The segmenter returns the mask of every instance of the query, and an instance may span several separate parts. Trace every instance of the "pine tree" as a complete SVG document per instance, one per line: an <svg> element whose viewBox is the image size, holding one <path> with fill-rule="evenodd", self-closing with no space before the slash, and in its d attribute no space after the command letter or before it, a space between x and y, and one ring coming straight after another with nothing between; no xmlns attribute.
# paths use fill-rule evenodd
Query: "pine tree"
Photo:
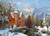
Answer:
<svg viewBox="0 0 50 36"><path fill-rule="evenodd" d="M37 27L39 23L38 18L37 16L36 18L36 25Z"/></svg>
<svg viewBox="0 0 50 36"><path fill-rule="evenodd" d="M35 21L34 15L32 13L31 18L32 27L34 27Z"/></svg>
<svg viewBox="0 0 50 36"><path fill-rule="evenodd" d="M31 28L32 26L31 22L31 18L29 14L28 17L27 22L28 20L27 25L28 23L27 27Z"/></svg>

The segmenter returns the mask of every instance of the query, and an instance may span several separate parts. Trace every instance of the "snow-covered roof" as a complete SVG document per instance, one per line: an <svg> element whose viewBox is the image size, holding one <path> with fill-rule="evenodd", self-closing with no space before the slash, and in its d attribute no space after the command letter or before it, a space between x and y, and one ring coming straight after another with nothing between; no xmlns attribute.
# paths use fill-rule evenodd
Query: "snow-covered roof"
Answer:
<svg viewBox="0 0 50 36"><path fill-rule="evenodd" d="M11 12L11 15L13 19L14 17L14 12Z"/></svg>
<svg viewBox="0 0 50 36"><path fill-rule="evenodd" d="M11 12L12 18L14 18L14 13L18 13L16 9L15 8L14 12Z"/></svg>
<svg viewBox="0 0 50 36"><path fill-rule="evenodd" d="M18 12L15 7L14 13L18 13Z"/></svg>
<svg viewBox="0 0 50 36"><path fill-rule="evenodd" d="M20 14L20 18L21 16L23 12L21 12Z"/></svg>

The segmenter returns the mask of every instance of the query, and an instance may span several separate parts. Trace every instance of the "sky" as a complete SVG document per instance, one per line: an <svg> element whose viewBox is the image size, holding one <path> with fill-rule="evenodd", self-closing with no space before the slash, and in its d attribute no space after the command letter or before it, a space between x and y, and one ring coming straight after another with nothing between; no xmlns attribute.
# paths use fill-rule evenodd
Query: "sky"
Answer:
<svg viewBox="0 0 50 36"><path fill-rule="evenodd" d="M16 3L19 8L43 8L50 7L50 0L13 0L13 2L17 2Z"/></svg>
<svg viewBox="0 0 50 36"><path fill-rule="evenodd" d="M18 10L25 12L23 11L27 12L31 13L29 12L33 13L35 8L39 9L42 8L49 8L49 9L44 9L46 10L50 10L50 5L50 0L13 0L13 2L16 2L17 8L18 9L20 9Z"/></svg>
<svg viewBox="0 0 50 36"><path fill-rule="evenodd" d="M41 10L41 11L45 10L46 13L50 14L50 0L12 0L13 3L11 4L16 3L17 6L17 10L20 10L21 12L24 12L24 15L25 13L30 13L30 14L33 14L35 10L36 11L35 8L37 8L38 11L39 9L43 9L43 10ZM38 12L36 12L37 14ZM42 14L39 12L40 14ZM10 0L7 1L10 1ZM0 0L1 1L1 0ZM45 8L45 9L44 9Z"/></svg>

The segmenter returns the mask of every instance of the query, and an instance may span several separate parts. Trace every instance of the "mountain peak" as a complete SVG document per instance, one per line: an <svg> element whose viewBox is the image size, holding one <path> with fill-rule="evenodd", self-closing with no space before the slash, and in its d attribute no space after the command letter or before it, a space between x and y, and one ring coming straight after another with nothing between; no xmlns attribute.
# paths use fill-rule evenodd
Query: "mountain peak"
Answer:
<svg viewBox="0 0 50 36"><path fill-rule="evenodd" d="M37 15L39 19L40 18L43 19L45 13L45 16L49 16L45 18L47 18L50 17L50 15L43 11L45 10L41 9L35 9L33 13L33 14L36 18Z"/></svg>

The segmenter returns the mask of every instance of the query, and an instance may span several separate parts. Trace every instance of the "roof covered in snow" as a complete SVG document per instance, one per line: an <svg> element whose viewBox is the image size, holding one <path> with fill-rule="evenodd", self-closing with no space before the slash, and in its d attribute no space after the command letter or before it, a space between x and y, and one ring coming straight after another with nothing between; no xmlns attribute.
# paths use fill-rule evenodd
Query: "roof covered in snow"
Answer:
<svg viewBox="0 0 50 36"><path fill-rule="evenodd" d="M18 13L18 12L15 7L14 13Z"/></svg>

